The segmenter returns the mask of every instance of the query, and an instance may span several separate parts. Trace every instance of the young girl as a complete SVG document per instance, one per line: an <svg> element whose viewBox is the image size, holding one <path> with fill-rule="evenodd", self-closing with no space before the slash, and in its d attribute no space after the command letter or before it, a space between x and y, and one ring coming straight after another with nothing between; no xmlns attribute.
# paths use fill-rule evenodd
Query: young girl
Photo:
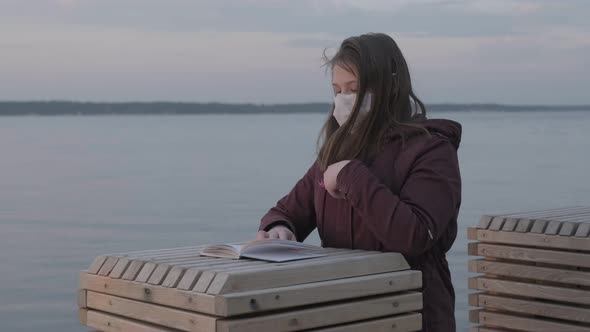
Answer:
<svg viewBox="0 0 590 332"><path fill-rule="evenodd" d="M392 38L383 34L366 34L344 40L335 56L327 62L332 70L332 83L335 97L331 115L323 127L317 160L289 193L284 197L262 218L257 238L277 238L302 241L317 227L323 247L345 248L402 253L413 269L421 270L423 277L423 331L455 331L454 306L454 291L445 254L452 247L457 231L457 217L461 200L461 181L457 154L462 129L458 123L447 120L426 120L424 105L413 92L408 67L402 53Z"/></svg>

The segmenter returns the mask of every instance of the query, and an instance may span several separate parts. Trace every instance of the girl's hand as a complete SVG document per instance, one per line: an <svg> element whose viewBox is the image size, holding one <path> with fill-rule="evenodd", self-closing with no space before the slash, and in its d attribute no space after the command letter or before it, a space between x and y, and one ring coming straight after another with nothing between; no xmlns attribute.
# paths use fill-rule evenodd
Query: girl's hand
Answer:
<svg viewBox="0 0 590 332"><path fill-rule="evenodd" d="M277 225L269 230L268 232L266 231L259 231L257 234L257 239L263 239L267 238L274 239L278 239L296 241L296 238L292 231L287 227L282 225Z"/></svg>
<svg viewBox="0 0 590 332"><path fill-rule="evenodd" d="M338 189L337 182L337 177L339 173L351 160L344 160L333 164L329 166L324 173L323 183L320 183L328 192L333 198L340 199L344 199L344 194Z"/></svg>

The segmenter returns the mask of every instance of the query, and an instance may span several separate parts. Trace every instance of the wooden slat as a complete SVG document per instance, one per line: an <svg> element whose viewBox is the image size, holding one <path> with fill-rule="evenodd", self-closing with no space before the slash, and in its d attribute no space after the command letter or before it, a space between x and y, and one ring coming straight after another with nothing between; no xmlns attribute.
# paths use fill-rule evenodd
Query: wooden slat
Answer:
<svg viewBox="0 0 590 332"><path fill-rule="evenodd" d="M310 330L307 332L357 332L361 331L382 332L403 332L420 331L422 328L422 315L418 313L414 313L412 314L405 314L357 323L350 324L333 327Z"/></svg>
<svg viewBox="0 0 590 332"><path fill-rule="evenodd" d="M548 235L554 235L558 234L559 230L561 226L561 221L557 221L553 220L555 221L550 221L547 226L544 233Z"/></svg>
<svg viewBox="0 0 590 332"><path fill-rule="evenodd" d="M530 231L532 233L536 233L540 234L544 233L545 228L548 222L545 220L536 220L533 225Z"/></svg>
<svg viewBox="0 0 590 332"><path fill-rule="evenodd" d="M97 256L93 261L87 271L92 274L97 274L107 258L107 256Z"/></svg>
<svg viewBox="0 0 590 332"><path fill-rule="evenodd" d="M215 297L205 294L185 291L157 286L119 279L114 279L85 273L81 273L80 280L80 285L82 289L141 301L145 302L158 304L215 315Z"/></svg>
<svg viewBox="0 0 590 332"><path fill-rule="evenodd" d="M559 220L563 218L567 218L569 217L581 215L590 212L590 207L580 207L576 208L561 210L551 211L547 211L536 213L529 214L519 216L522 218L530 219Z"/></svg>
<svg viewBox="0 0 590 332"><path fill-rule="evenodd" d="M284 332L297 331L348 323L415 311L422 309L422 293L412 293L384 296L356 301L349 301L341 304L319 306L275 314L234 319L218 320L218 332L248 332L271 331L280 331Z"/></svg>
<svg viewBox="0 0 590 332"><path fill-rule="evenodd" d="M158 264L152 274L147 281L150 284L156 285L160 285L164 280L164 279L170 270L172 266L168 264Z"/></svg>
<svg viewBox="0 0 590 332"><path fill-rule="evenodd" d="M103 276L108 276L111 271L119 259L119 257L109 256L105 261L101 268L100 269L97 274Z"/></svg>
<svg viewBox="0 0 590 332"><path fill-rule="evenodd" d="M194 266L190 265L188 266L176 266L172 267L162 284L163 287L177 288L187 290L191 289L194 285L201 270L197 268L199 265ZM187 285L180 284L184 277L187 270L192 270L194 275L193 275L191 280L185 280L184 282L189 284Z"/></svg>
<svg viewBox="0 0 590 332"><path fill-rule="evenodd" d="M109 277L114 278L121 278L128 267L131 261L129 258L125 257L121 257L117 262L111 271L109 275Z"/></svg>
<svg viewBox="0 0 590 332"><path fill-rule="evenodd" d="M87 320L88 310L84 308L80 308L79 311L79 321L81 325L87 326Z"/></svg>
<svg viewBox="0 0 590 332"><path fill-rule="evenodd" d="M493 261L487 261L483 259L469 261L469 272L490 274L515 278L521 278L533 280L539 280L567 284L583 286L590 286L590 272L586 272L566 269L561 269L541 267L526 265ZM586 260L590 260L589 256Z"/></svg>
<svg viewBox="0 0 590 332"><path fill-rule="evenodd" d="M590 234L590 223L584 223L579 225L575 235L577 237L588 237Z"/></svg>
<svg viewBox="0 0 590 332"><path fill-rule="evenodd" d="M139 273L144 264L144 262L140 260L132 260L123 274L122 279L125 280L135 280L135 279Z"/></svg>
<svg viewBox="0 0 590 332"><path fill-rule="evenodd" d="M210 260L216 258L206 256L202 256L198 253L192 252L183 253L178 255L162 257L156 257L136 258L146 261L160 263L168 263L172 264L172 263L180 265L185 264L197 263L198 262Z"/></svg>
<svg viewBox="0 0 590 332"><path fill-rule="evenodd" d="M508 232L514 231L517 225L519 219L517 218L512 218L508 217L510 218L506 218L503 226L502 227L502 231L510 231Z"/></svg>
<svg viewBox="0 0 590 332"><path fill-rule="evenodd" d="M146 261L158 262L162 260L176 257L180 259L184 258L189 259L196 257L194 250L199 250L202 246L188 248L186 252L182 250L174 250L166 253L161 256L147 256L138 254L136 255L129 255L122 257L121 255L109 275L112 278L122 278L127 269L132 265L132 270L125 276L127 280L134 280L139 272L136 268L141 268ZM134 273L133 277L130 276Z"/></svg>
<svg viewBox="0 0 590 332"><path fill-rule="evenodd" d="M176 309L123 298L111 295L103 294L89 291L87 297L87 304L88 308L146 322L170 328L186 331L215 331L217 318L213 316Z"/></svg>
<svg viewBox="0 0 590 332"><path fill-rule="evenodd" d="M262 262L252 261L254 262L242 262L242 264L237 263L230 266L224 266L203 272L195 285L192 289L193 291L198 292L205 293L214 279L217 274L223 272L243 271L248 270L254 270L260 267L265 267L269 265L266 263L262 264Z"/></svg>
<svg viewBox="0 0 590 332"><path fill-rule="evenodd" d="M172 252L162 256L156 257L133 256L121 257L109 275L111 278L122 278L126 280L135 280L144 264L148 263L175 263L190 264L203 261L212 260L212 258L199 256L193 250L185 253Z"/></svg>
<svg viewBox="0 0 590 332"><path fill-rule="evenodd" d="M77 302L78 308L86 308L87 298L87 290L83 289L79 289L77 292Z"/></svg>
<svg viewBox="0 0 590 332"><path fill-rule="evenodd" d="M577 250L590 251L590 241L586 238L558 236L551 236L544 234L525 233L507 232L484 230L473 228L468 228L468 239L491 243L497 243L514 244L518 245L566 249L573 250Z"/></svg>
<svg viewBox="0 0 590 332"><path fill-rule="evenodd" d="M177 289L184 290L191 290L194 286L196 283L202 272L202 270L198 268L188 268L184 273L181 280L180 281L177 286Z"/></svg>
<svg viewBox="0 0 590 332"><path fill-rule="evenodd" d="M148 262L144 264L139 273L135 279L135 281L143 283L147 282L148 279L151 275L155 269L157 265L156 263Z"/></svg>
<svg viewBox="0 0 590 332"><path fill-rule="evenodd" d="M540 228L545 228L547 224L550 220L559 219L560 222L567 219L575 220L590 212L590 207L577 207L575 208L569 208L549 210L526 213L508 214L504 215L492 216L487 215L482 217L477 228L482 229L524 232L541 233ZM499 224L503 222L503 226Z"/></svg>
<svg viewBox="0 0 590 332"><path fill-rule="evenodd" d="M505 221L505 219L500 217L495 217L497 218L494 218L488 228L488 229L493 230L501 230L502 227Z"/></svg>
<svg viewBox="0 0 590 332"><path fill-rule="evenodd" d="M217 260L217 259L209 257L194 256L193 254L185 257L171 257L164 259L160 259L149 261L144 263L140 271L135 280L141 282L148 282L149 278L155 273L156 273L153 280L157 280L162 277L162 274L166 274L167 270L166 268L173 264L192 264L213 262ZM162 269L165 269L165 271L161 270L157 273L156 269L158 265L163 265Z"/></svg>
<svg viewBox="0 0 590 332"><path fill-rule="evenodd" d="M171 268L166 277L162 283L162 286L165 287L176 288L179 283L187 268L180 266L175 266Z"/></svg>
<svg viewBox="0 0 590 332"><path fill-rule="evenodd" d="M575 231L577 224L576 224L569 222L563 222L561 228L559 232L559 235L564 236L571 236L575 234Z"/></svg>
<svg viewBox="0 0 590 332"><path fill-rule="evenodd" d="M184 290L192 290L198 280L203 272L208 271L224 266L231 264L236 261L219 259L215 259L213 262L205 264L197 264L187 267L181 279L178 283L177 288ZM267 264L271 263L264 263Z"/></svg>
<svg viewBox="0 0 590 332"><path fill-rule="evenodd" d="M583 267L590 268L590 262L589 255L581 253L553 250L531 248L505 245L472 242L468 244L468 254L474 256L482 256L503 259L518 260L522 261L579 267Z"/></svg>
<svg viewBox="0 0 590 332"><path fill-rule="evenodd" d="M157 264L180 265L180 266L204 262L212 261L216 259L216 258L201 256L196 256L192 255L190 256L186 256L172 257L155 259L143 260L146 262L152 262Z"/></svg>
<svg viewBox="0 0 590 332"><path fill-rule="evenodd" d="M257 261L243 262L237 260L235 264L218 266L207 270L202 272L200 276L192 289L194 291L198 292L205 293L207 289L217 274L223 272L242 270L258 269L260 267L266 267L270 265L268 263L258 264L251 264Z"/></svg>
<svg viewBox="0 0 590 332"><path fill-rule="evenodd" d="M317 261L311 260L296 264L288 264L255 271L240 271L217 274L207 292L209 294L223 294L240 291L269 288L350 277L403 270L409 269L409 265L400 253L382 253L377 255L336 258L329 261L321 260Z"/></svg>
<svg viewBox="0 0 590 332"><path fill-rule="evenodd" d="M422 287L422 277L420 271L408 270L403 271L340 279L267 289L227 294L216 297L216 311L219 316L230 316L261 312L271 310L288 308L325 302L337 301L367 296L372 296L418 289Z"/></svg>
<svg viewBox="0 0 590 332"><path fill-rule="evenodd" d="M483 216L482 216L478 225L477 228L482 229L487 229L494 218L494 216L491 216L485 215Z"/></svg>
<svg viewBox="0 0 590 332"><path fill-rule="evenodd" d="M136 259L150 260L163 258L170 257L176 257L180 255L193 254L199 254L200 252L207 245L201 245L199 246L183 247L164 249L154 250L150 250L135 252L131 252L116 254L113 256L121 256Z"/></svg>
<svg viewBox="0 0 590 332"><path fill-rule="evenodd" d="M86 316L86 326L97 329L103 332L176 332L177 330L170 329L134 320L92 310L88 310Z"/></svg>
<svg viewBox="0 0 590 332"><path fill-rule="evenodd" d="M582 214L578 214L565 217L561 217L554 219L557 220L570 222L579 223L585 223L590 222L590 211Z"/></svg>
<svg viewBox="0 0 590 332"><path fill-rule="evenodd" d="M577 224L586 220L590 217L590 214L570 214L572 215L549 216L535 219L534 224L530 230L531 233L543 233L547 234L552 235L558 234L566 236L571 236L573 232L572 231L576 226ZM525 229L527 228L525 227L520 230Z"/></svg>
<svg viewBox="0 0 590 332"><path fill-rule="evenodd" d="M590 308L581 306L574 306L531 299L522 299L504 296L499 296L482 293L469 294L469 305L477 307L482 307L489 309L505 311L517 313L534 315L539 316L585 323L590 323Z"/></svg>
<svg viewBox="0 0 590 332"><path fill-rule="evenodd" d="M170 264L158 264L149 278L147 282L151 284L158 285L163 284L166 278L168 279L168 275L174 271L178 271L182 272L185 268L182 266L196 266L200 265L196 263L192 264L175 266ZM176 273L169 277L176 279L172 280L169 280L168 284L172 283L175 286L178 282L179 273Z"/></svg>
<svg viewBox="0 0 590 332"><path fill-rule="evenodd" d="M526 317L482 310L474 311L478 315L470 315L471 322L476 323L481 323L492 326L497 327L513 329L520 331L541 332L553 332L557 331L564 332L586 332L590 331L590 327L574 324L565 323L558 321L536 318Z"/></svg>
<svg viewBox="0 0 590 332"><path fill-rule="evenodd" d="M558 213L566 211L570 211L574 210L574 211L585 207L581 206L572 206L570 207L565 207L549 209L537 210L529 211L525 212L507 213L491 215L487 215L493 217L499 216L497 217L522 217L524 218L532 216L536 216L549 213Z"/></svg>
<svg viewBox="0 0 590 332"><path fill-rule="evenodd" d="M129 256L146 256L152 254L156 254L168 252L173 252L183 250L190 250L199 249L207 245L200 245L198 246L191 246L179 247L169 248L153 249L136 251L132 251L121 253L118 255Z"/></svg>
<svg viewBox="0 0 590 332"><path fill-rule="evenodd" d="M529 232L531 228L533 223L531 220L527 219L520 219L517 224L517 225L514 231L522 233Z"/></svg>
<svg viewBox="0 0 590 332"><path fill-rule="evenodd" d="M549 209L529 212L521 213L512 213L508 214L496 215L495 216L507 218L508 217L512 218L525 219L542 219L552 217L559 217L573 215L590 211L590 207L579 206L577 207L570 207L553 209Z"/></svg>
<svg viewBox="0 0 590 332"><path fill-rule="evenodd" d="M474 277L469 279L468 285L469 289L493 292L497 292L503 294L532 297L549 300L586 305L590 305L590 291L578 289L543 285L497 279L482 277Z"/></svg>

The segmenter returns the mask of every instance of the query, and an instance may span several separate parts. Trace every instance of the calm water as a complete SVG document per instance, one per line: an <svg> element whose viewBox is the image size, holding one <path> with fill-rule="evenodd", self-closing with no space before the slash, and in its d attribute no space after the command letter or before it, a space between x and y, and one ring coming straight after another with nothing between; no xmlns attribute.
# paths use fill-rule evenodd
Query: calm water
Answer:
<svg viewBox="0 0 590 332"><path fill-rule="evenodd" d="M79 270L85 269L96 255L104 253L182 246L223 241L240 241L254 236L259 219L303 174L313 159L316 134L323 119L323 115L228 115L213 116L4 117L0 119L0 240L0 329L16 331L86 331L77 322L75 295ZM464 185L459 237L449 255L457 291L457 317L459 328L467 326L467 264L465 227L476 224L481 214L588 203L590 195L588 168L590 161L590 112L499 113L445 113L432 116L458 120L464 125L464 133L460 156ZM315 232L308 241L317 244L319 240Z"/></svg>

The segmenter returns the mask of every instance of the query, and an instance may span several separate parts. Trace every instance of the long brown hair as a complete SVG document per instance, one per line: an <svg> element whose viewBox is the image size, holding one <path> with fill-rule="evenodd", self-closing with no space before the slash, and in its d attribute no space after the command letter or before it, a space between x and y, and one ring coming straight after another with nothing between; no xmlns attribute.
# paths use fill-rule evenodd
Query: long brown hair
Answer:
<svg viewBox="0 0 590 332"><path fill-rule="evenodd" d="M390 36L380 33L370 33L345 39L336 53L331 59L324 55L327 65L331 69L337 64L358 77L357 99L349 119L341 128L333 116L334 106L320 133L318 141L318 163L321 169L325 170L329 165L342 160L355 159L372 159L381 148L382 139L388 130L404 126L421 128L416 122L416 110L424 118L426 114L425 106L413 92L408 66L399 47ZM362 100L369 91L373 94L371 109L367 115L362 117L356 124ZM427 131L422 128L423 133Z"/></svg>

